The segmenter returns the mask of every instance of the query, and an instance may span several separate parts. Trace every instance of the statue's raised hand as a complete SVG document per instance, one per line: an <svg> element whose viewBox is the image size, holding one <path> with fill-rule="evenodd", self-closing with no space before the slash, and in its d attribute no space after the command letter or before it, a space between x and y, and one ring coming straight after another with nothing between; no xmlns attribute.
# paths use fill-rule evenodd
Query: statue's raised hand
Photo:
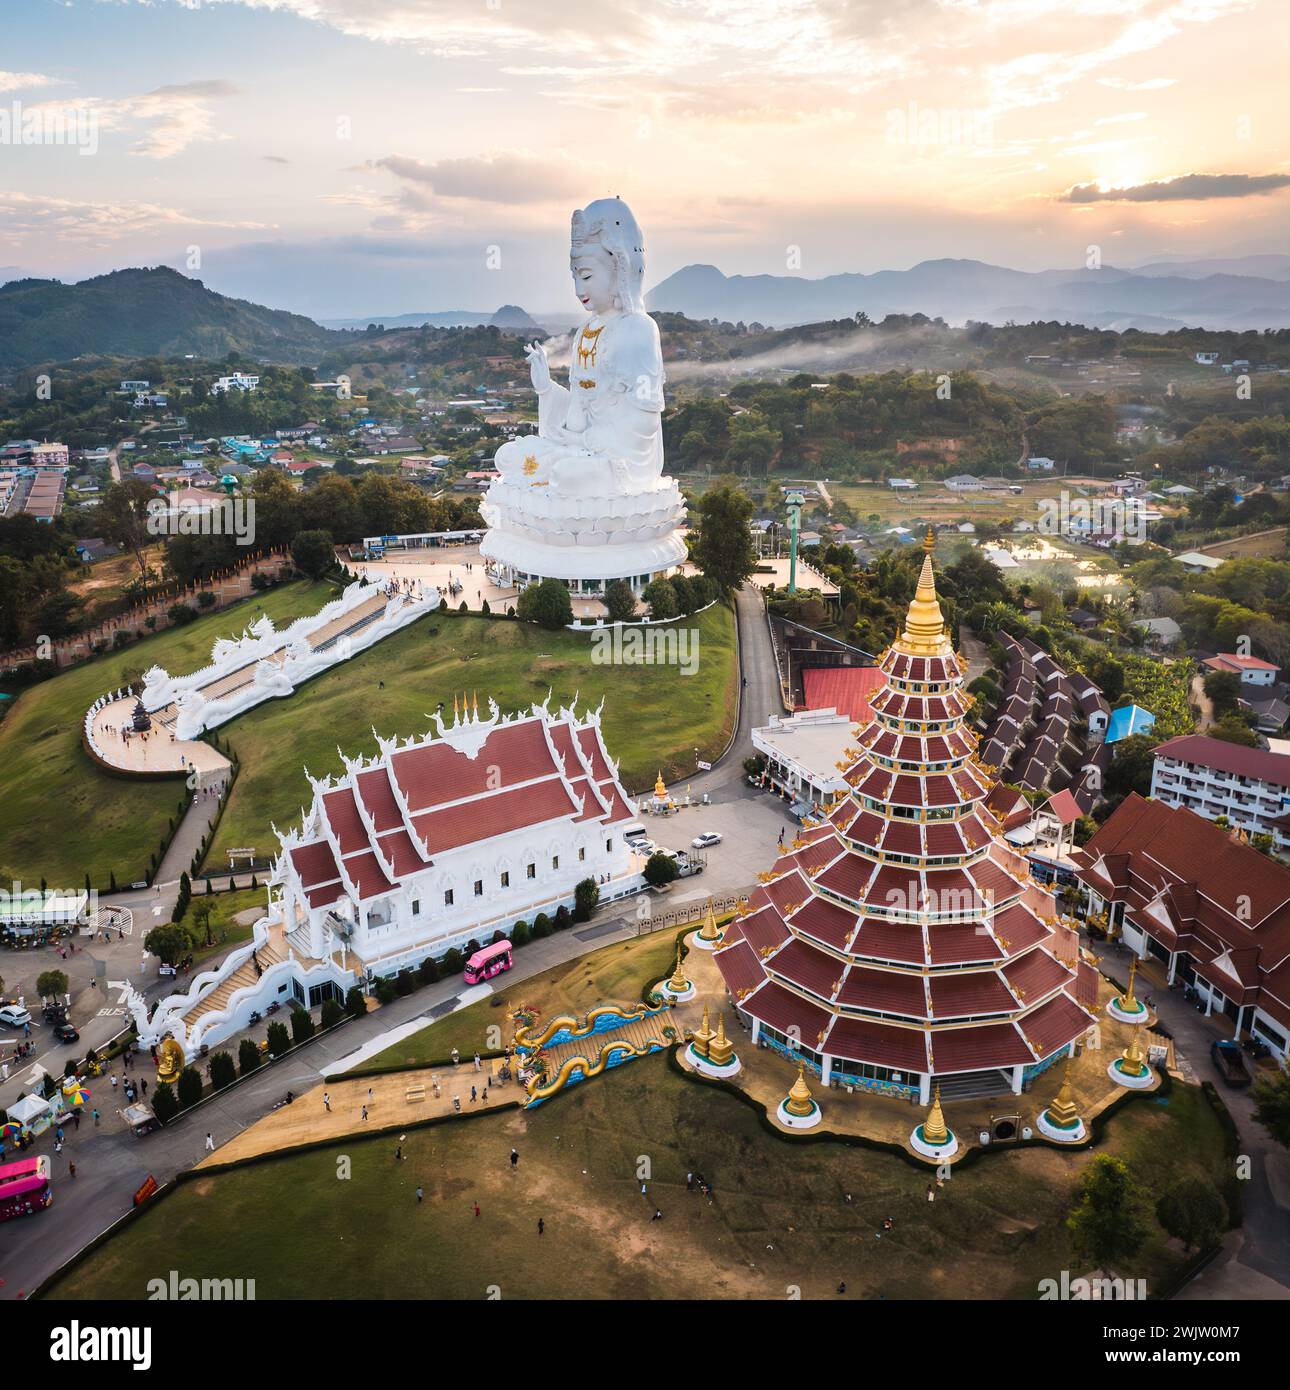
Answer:
<svg viewBox="0 0 1290 1390"><path fill-rule="evenodd" d="M545 347L539 342L535 341L525 346L525 351L529 361L531 380L534 389L540 395L550 388L552 382Z"/></svg>

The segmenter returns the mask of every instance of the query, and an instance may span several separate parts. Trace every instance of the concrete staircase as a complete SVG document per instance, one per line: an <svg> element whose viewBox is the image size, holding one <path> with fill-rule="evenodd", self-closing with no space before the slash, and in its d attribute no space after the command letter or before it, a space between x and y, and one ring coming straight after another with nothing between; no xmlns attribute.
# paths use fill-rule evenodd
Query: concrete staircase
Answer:
<svg viewBox="0 0 1290 1390"><path fill-rule="evenodd" d="M260 977L252 958L248 958L225 978L184 1016L185 1022L190 1029L203 1015L223 1009L235 992L247 986L254 985ZM271 965L286 959L285 936L271 931L267 945L258 948L256 954L262 971L267 971Z"/></svg>

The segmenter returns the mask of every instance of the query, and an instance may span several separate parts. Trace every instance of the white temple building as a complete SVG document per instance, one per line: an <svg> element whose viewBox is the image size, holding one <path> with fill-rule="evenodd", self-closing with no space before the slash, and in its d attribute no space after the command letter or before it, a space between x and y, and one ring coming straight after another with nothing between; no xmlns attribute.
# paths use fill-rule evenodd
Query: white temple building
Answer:
<svg viewBox="0 0 1290 1390"><path fill-rule="evenodd" d="M419 739L378 740L379 753L369 759L344 759L344 774L310 782L315 794L299 828L277 833L282 847L269 882L268 913L254 926L253 941L195 979L189 991L163 1000L149 1020L137 995L131 1005L145 1045L174 1035L188 1056L237 1032L272 1002L314 1004L456 948L488 944L499 931L509 935L515 923L574 906L576 886L588 877L600 885L601 901L637 892L643 885L634 854L622 835L635 813L601 738L599 710L579 717L572 707L552 713L545 704L508 718L490 700L487 718L474 709L458 712L450 725L436 714L434 731Z"/></svg>

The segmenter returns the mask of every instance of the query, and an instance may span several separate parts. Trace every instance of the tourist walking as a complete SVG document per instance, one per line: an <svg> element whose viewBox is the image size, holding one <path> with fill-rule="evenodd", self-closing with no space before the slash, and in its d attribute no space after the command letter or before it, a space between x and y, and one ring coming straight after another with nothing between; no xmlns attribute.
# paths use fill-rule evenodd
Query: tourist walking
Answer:
<svg viewBox="0 0 1290 1390"><path fill-rule="evenodd" d="M539 1236L543 1236L545 1227L544 1219L540 1217L537 1223L538 1232Z"/></svg>
<svg viewBox="0 0 1290 1390"><path fill-rule="evenodd" d="M510 1153L510 1163L513 1170L518 1166L519 1156L517 1150L513 1147Z"/></svg>
<svg viewBox="0 0 1290 1390"><path fill-rule="evenodd" d="M214 1145L212 1133L208 1132L205 1141L205 1150L209 1152L214 1152Z"/></svg>
<svg viewBox="0 0 1290 1390"><path fill-rule="evenodd" d="M365 1104L361 1109L361 1121L366 1122L368 1118L368 1109Z"/></svg>
<svg viewBox="0 0 1290 1390"><path fill-rule="evenodd" d="M76 1166L74 1162L69 1162L68 1171L69 1178L75 1179L76 1175Z"/></svg>
<svg viewBox="0 0 1290 1390"><path fill-rule="evenodd" d="M474 1215L477 1219L481 1214L481 1210L479 1205L477 1201L473 1205Z"/></svg>
<svg viewBox="0 0 1290 1390"><path fill-rule="evenodd" d="M325 1091L322 1097L326 1112L330 1112L330 1101L329 1092Z"/></svg>
<svg viewBox="0 0 1290 1390"><path fill-rule="evenodd" d="M423 1200L423 1189L419 1184L416 1189L416 1200L419 1205Z"/></svg>

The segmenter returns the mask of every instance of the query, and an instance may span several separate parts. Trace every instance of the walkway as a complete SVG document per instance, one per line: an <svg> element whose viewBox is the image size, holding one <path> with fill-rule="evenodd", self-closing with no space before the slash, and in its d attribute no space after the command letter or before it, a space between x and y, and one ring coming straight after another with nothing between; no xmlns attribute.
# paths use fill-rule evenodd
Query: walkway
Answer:
<svg viewBox="0 0 1290 1390"><path fill-rule="evenodd" d="M1181 992L1164 988L1158 967L1151 960L1139 968L1138 980L1149 979L1155 987L1148 992L1161 1022L1174 1036L1185 1073L1214 1082L1238 1129L1241 1155L1250 1159L1251 1175L1243 1190L1244 1228L1225 1237L1223 1254L1177 1296L1187 1300L1265 1298L1290 1299L1290 1153L1276 1144L1253 1116L1254 1104L1249 1089L1231 1089L1222 1083L1208 1057L1211 1041L1232 1035L1232 1022L1225 1017L1207 1018L1184 1000ZM1100 944L1105 966L1120 983L1126 982L1130 952L1124 946Z"/></svg>

